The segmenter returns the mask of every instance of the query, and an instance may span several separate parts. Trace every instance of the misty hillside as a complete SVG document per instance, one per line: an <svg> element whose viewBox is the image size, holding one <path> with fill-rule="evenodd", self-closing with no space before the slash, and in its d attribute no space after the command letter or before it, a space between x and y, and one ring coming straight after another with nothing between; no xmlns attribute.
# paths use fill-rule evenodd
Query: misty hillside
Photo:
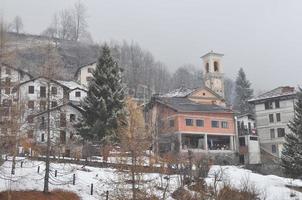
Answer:
<svg viewBox="0 0 302 200"><path fill-rule="evenodd" d="M24 34L8 33L8 49L10 52L14 52L14 59L11 60L12 64L19 68L23 69L35 76L38 76L45 59L46 54L44 49L50 45L56 47L58 58L62 64L63 68L61 74L65 75L57 78L62 78L67 80L72 79L74 74L78 67L94 61L97 59L98 53L98 45L85 44L73 41L69 41L56 39L53 39L43 36Z"/></svg>
<svg viewBox="0 0 302 200"><path fill-rule="evenodd" d="M180 65L176 71L171 73L163 62L156 60L151 52L143 49L136 43L129 43L125 42L112 42L108 45L111 47L113 57L117 60L124 73L123 79L131 92L135 96L139 95L141 87L148 87L148 94L149 98L153 93L158 93L162 94L181 87L190 88L196 88L202 86L203 82L203 74L201 69L189 64L185 65ZM47 53L46 49L50 46L56 51L55 59L60 63L59 66L62 66L56 77L57 79L68 80L74 79L74 74L79 67L96 61L98 57L100 49L100 45L96 44L90 44L73 41L55 39L44 36L25 34L8 33L8 50L13 53L12 59L9 60L9 63L30 73L34 76L40 76ZM227 102L232 102L233 81L226 77L225 85L225 89L227 93L226 98Z"/></svg>

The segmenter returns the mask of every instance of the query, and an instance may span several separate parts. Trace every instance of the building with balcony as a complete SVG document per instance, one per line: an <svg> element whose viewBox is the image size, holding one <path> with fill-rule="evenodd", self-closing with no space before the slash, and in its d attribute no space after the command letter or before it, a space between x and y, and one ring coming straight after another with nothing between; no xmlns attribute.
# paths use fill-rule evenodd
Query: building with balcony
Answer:
<svg viewBox="0 0 302 200"><path fill-rule="evenodd" d="M259 140L256 129L256 125L255 120L253 114L247 113L249 114L240 115L235 117L236 119L237 127L237 131L239 146L239 160L241 164L257 164L261 163L260 145Z"/></svg>
<svg viewBox="0 0 302 200"><path fill-rule="evenodd" d="M230 158L235 158L235 152L237 152L237 147L236 126L234 117L235 113L225 105L223 80L221 59L223 55L212 52L202 56L205 70L205 86L191 90L182 88L167 94L154 96L149 104L147 108L147 120L152 127L155 127L154 146L155 151L161 154L170 152L181 155L188 154L189 151L194 154L207 155L222 155L226 162L230 161Z"/></svg>

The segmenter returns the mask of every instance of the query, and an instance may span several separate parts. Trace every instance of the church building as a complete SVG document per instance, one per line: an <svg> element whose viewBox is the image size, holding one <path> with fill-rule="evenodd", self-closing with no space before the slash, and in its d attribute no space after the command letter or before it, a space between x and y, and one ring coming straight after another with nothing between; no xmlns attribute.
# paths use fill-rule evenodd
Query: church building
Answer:
<svg viewBox="0 0 302 200"><path fill-rule="evenodd" d="M147 115L147 121L154 127L156 127L154 145L155 151L160 154L170 152L181 154L187 154L189 150L194 153L207 153L219 154L223 153L234 155L237 150L236 143L236 131L234 113L230 108L226 107L224 95L223 67L222 62L223 54L216 53L212 51L201 57L203 62L204 72L204 86L194 89L189 89L181 88L164 95L158 95L153 97L149 105Z"/></svg>

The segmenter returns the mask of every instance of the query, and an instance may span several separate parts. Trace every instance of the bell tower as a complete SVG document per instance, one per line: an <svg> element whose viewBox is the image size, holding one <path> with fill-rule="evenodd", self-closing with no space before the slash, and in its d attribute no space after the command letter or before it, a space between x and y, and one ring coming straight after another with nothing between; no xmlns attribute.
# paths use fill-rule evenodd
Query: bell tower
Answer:
<svg viewBox="0 0 302 200"><path fill-rule="evenodd" d="M222 97L224 98L224 79L223 72L222 57L225 55L210 51L210 52L202 56L204 68L204 85L209 88L213 91L218 94Z"/></svg>

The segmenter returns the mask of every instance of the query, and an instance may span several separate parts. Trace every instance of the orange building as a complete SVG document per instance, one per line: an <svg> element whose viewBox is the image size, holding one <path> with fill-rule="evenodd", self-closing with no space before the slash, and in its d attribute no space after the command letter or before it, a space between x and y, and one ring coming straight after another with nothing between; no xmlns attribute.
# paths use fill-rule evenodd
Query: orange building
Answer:
<svg viewBox="0 0 302 200"><path fill-rule="evenodd" d="M162 96L154 96L149 106L147 118L155 128L155 140L154 144L156 149L159 153L172 152L183 153L187 153L188 151L206 153L210 152L215 153L235 153L237 143L234 113L231 109L226 107L224 99L223 87L223 77L221 72L222 68L220 60L223 55L211 52L203 56L205 68L205 86L193 90L185 89L180 89Z"/></svg>

